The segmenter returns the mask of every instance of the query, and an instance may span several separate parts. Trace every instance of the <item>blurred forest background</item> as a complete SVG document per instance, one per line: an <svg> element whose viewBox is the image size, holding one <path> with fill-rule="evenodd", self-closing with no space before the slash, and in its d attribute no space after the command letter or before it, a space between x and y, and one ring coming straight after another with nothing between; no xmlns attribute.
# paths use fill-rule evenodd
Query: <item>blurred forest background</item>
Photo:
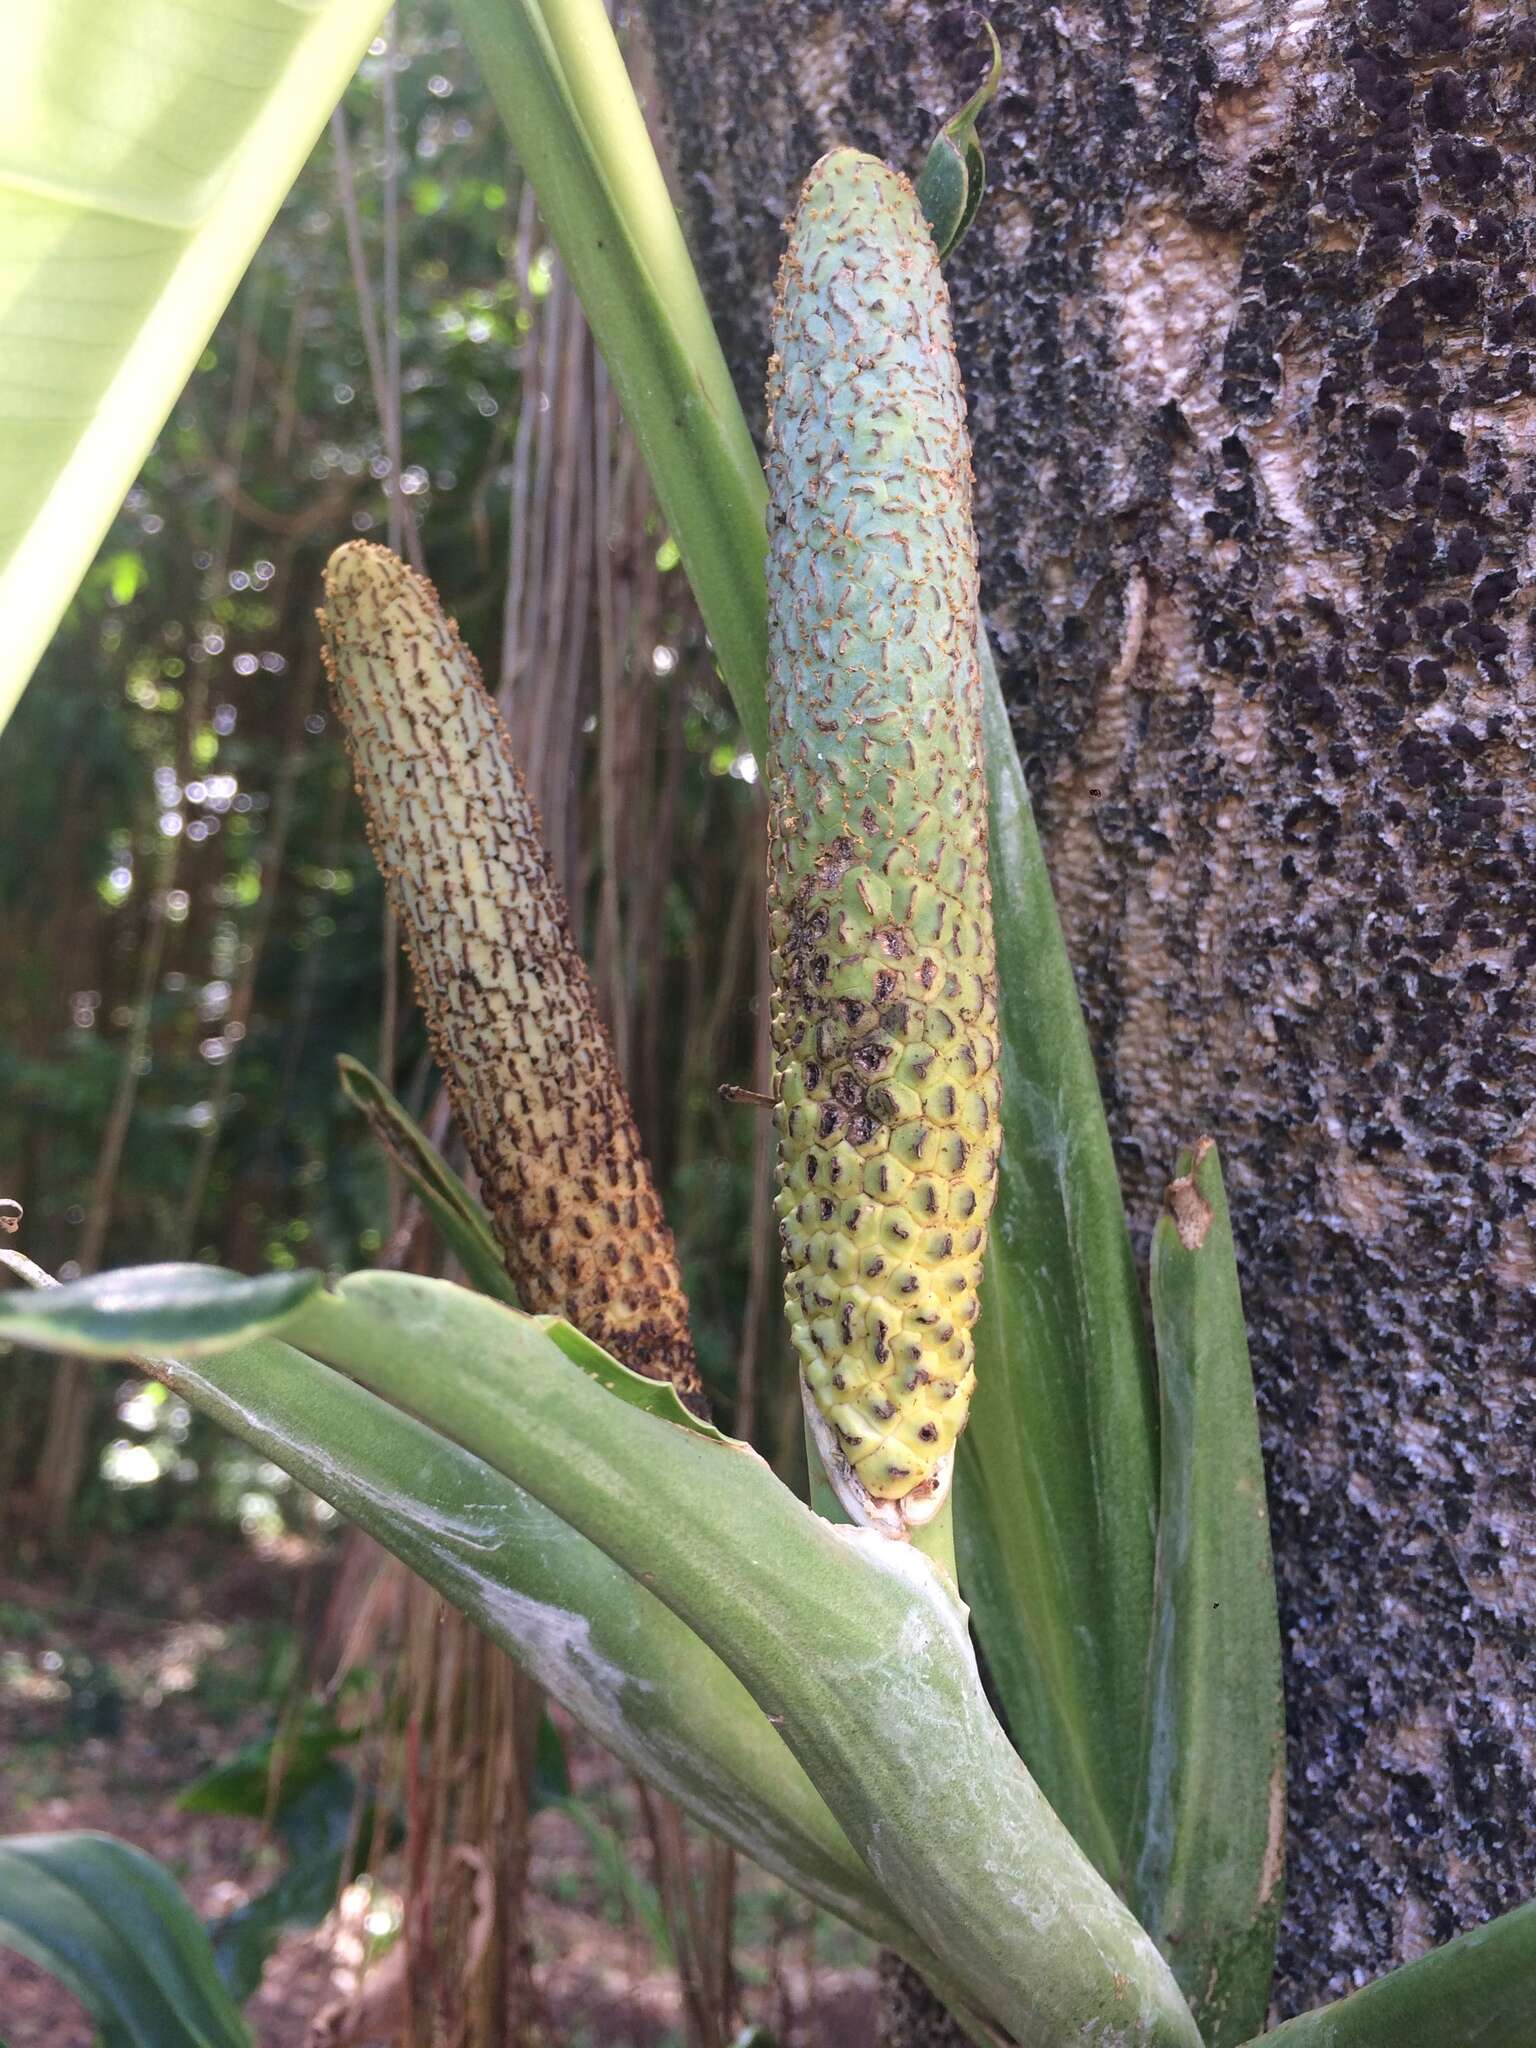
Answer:
<svg viewBox="0 0 1536 2048"><path fill-rule="evenodd" d="M0 745L0 1193L25 1205L20 1248L62 1278L135 1261L202 1258L247 1271L388 1263L441 1271L441 1255L336 1084L339 1053L388 1073L409 1109L446 1143L448 1123L323 684L314 614L326 554L352 534L389 540L428 571L499 694L557 860L679 1240L716 1418L791 1464L799 1405L778 1332L767 1120L719 1101L718 1084L763 1076L761 807L750 760L581 317L445 8L422 0L374 50L269 234ZM161 1855L220 1933L221 1962L253 1999L250 2018L264 2048L327 2042L728 2042L749 2019L784 2044L868 2039L872 1976L866 1944L692 1833L556 1719L503 1658L282 1475L195 1421L158 1387L14 1354L0 1372L0 1714L7 1753L0 1830L101 1826ZM63 2048L91 2037L74 2002L38 1970L0 1956L0 2024L12 2048Z"/></svg>

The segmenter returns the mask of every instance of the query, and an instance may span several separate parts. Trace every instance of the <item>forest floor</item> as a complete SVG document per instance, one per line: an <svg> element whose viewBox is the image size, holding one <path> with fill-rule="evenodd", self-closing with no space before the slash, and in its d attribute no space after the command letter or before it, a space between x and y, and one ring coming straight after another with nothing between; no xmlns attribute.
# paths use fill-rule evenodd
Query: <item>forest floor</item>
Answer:
<svg viewBox="0 0 1536 2048"><path fill-rule="evenodd" d="M255 1820L179 1811L178 1796L199 1775L269 1732L293 1682L297 1644L312 1640L327 1598L328 1566L315 1547L289 1538L255 1547L235 1533L176 1530L83 1541L69 1574L0 1563L0 1835L91 1828L121 1837L165 1863L205 1921L227 1914L263 1891L283 1868L284 1854ZM644 1861L625 1773L562 1722L571 1779L579 1791L584 1825L557 1807L535 1815L529 1916L543 2040L552 2048L664 2048L683 2039L679 1983L646 1923ZM735 1959L746 2017L770 2029L777 2048L859 2048L874 2037L873 1967L869 1945L750 1868L739 1881ZM258 2048L312 2048L317 2015L357 1986L357 1962L380 1901L397 1903L398 1859L382 1866L375 1891L352 1885L318 1927L282 1936L245 2011ZM93 2028L75 1999L39 1967L0 1948L0 2036L9 2048L91 2048ZM348 2033L349 2048L392 2048L393 2031Z"/></svg>

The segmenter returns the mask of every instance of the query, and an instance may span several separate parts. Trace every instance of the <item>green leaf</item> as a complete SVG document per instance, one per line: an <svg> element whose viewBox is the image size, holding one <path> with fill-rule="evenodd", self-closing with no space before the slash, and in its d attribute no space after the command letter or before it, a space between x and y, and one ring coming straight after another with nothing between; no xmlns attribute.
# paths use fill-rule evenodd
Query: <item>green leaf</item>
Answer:
<svg viewBox="0 0 1536 2048"><path fill-rule="evenodd" d="M250 2036L220 1980L208 1939L183 1895L159 1864L128 1844L94 1832L16 1836L0 1841L0 1944L14 1948L56 1976L81 2000L102 2029L105 2048L250 2048Z"/></svg>
<svg viewBox="0 0 1536 2048"><path fill-rule="evenodd" d="M712 1424L694 1415L683 1403L672 1382L655 1380L631 1370L560 1316L538 1316L531 1319L546 1334L563 1355L620 1400L660 1420L697 1433L718 1443L732 1442Z"/></svg>
<svg viewBox="0 0 1536 2048"><path fill-rule="evenodd" d="M373 1837L372 1807L357 1811L357 1785L349 1773L332 1765L293 1799L284 1799L278 1812L278 1831L290 1858L286 1869L267 1889L210 1926L209 1934L218 1969L232 1996L243 2003L258 1987L267 1958L285 1931L316 1926L333 1907L351 1870L342 1867L351 1849L352 1864Z"/></svg>
<svg viewBox="0 0 1536 2048"><path fill-rule="evenodd" d="M1139 1917L1170 1960L1211 2048L1233 2048L1262 2026L1268 2007L1275 1939L1282 1902L1285 1758L1281 1657L1262 1454L1230 1221L1216 1146L1206 1137L1181 1157L1152 1240L1151 1283L1161 1405L1161 1511L1143 1780L1130 1897Z"/></svg>
<svg viewBox="0 0 1536 2048"><path fill-rule="evenodd" d="M711 1650L601 1550L488 1465L287 1344L264 1338L195 1363L163 1357L140 1361L174 1392L345 1513L521 1661L547 1692L628 1765L760 1863L883 1944L896 1948L932 1979L942 1974L887 1901L770 1723ZM73 1350L70 1316L37 1326L42 1348ZM49 1301L74 1294L77 1284L51 1292Z"/></svg>
<svg viewBox="0 0 1536 2048"><path fill-rule="evenodd" d="M1002 51L989 21L983 24L991 45L992 59L986 80L965 106L940 129L916 182L916 193L941 258L947 256L967 231L979 207L985 188L985 158L975 131L979 116L995 95L1002 77Z"/></svg>
<svg viewBox="0 0 1536 2048"><path fill-rule="evenodd" d="M374 1135L417 1195L446 1247L459 1261L470 1284L490 1296L517 1307L517 1293L508 1273L487 1212L385 1085L363 1063L348 1055L339 1055L337 1061L342 1091L367 1119Z"/></svg>
<svg viewBox="0 0 1536 2048"><path fill-rule="evenodd" d="M761 757L766 745L763 481L755 452L602 0L456 0L456 12L600 346L701 609L721 670L754 751Z"/></svg>
<svg viewBox="0 0 1536 2048"><path fill-rule="evenodd" d="M36 1295L13 1293L0 1297L0 1339L100 1360L173 1349L188 1355L228 1346L276 1327L297 1306L324 1286L324 1275L309 1269L247 1279L212 1266L166 1262L99 1275Z"/></svg>
<svg viewBox="0 0 1536 2048"><path fill-rule="evenodd" d="M1198 2033L1161 1957L1049 1808L986 1706L962 1614L935 1570L909 1546L866 1531L831 1529L801 1505L752 1451L710 1441L622 1406L567 1361L532 1321L449 1284L394 1274L360 1274L301 1307L287 1327L290 1339L425 1419L530 1491L648 1587L720 1654L769 1717L893 1902L938 1957L969 2006L1031 2048L1098 2033L1127 2042L1197 2048Z"/></svg>
<svg viewBox="0 0 1536 2048"><path fill-rule="evenodd" d="M356 1743L358 1734L341 1727L321 1702L308 1700L297 1718L264 1737L252 1741L197 1778L180 1793L175 1803L180 1811L264 1819L270 1808L280 1819L284 1811L313 1785L336 1773L333 1751Z"/></svg>
<svg viewBox="0 0 1536 2048"><path fill-rule="evenodd" d="M946 131L942 130L933 143L916 184L918 198L941 259L958 241L967 213L970 196L970 169L965 148L952 140Z"/></svg>
<svg viewBox="0 0 1536 2048"><path fill-rule="evenodd" d="M1157 1478L1152 1365L1115 1165L1078 997L990 648L982 632L983 712L990 808L991 870L1003 1045L1003 1155L977 1334L977 1388L971 1425L961 1442L956 1514L961 1583L1014 1740L1056 1808L1103 1873L1118 1882L1129 1845L1136 1798L1153 1581Z"/></svg>
<svg viewBox="0 0 1536 2048"><path fill-rule="evenodd" d="M1387 1974L1344 1999L1291 2020L1261 2037L1266 2048L1386 2048L1509 2048L1529 2048L1536 2035L1536 1902L1530 1902Z"/></svg>
<svg viewBox="0 0 1536 2048"><path fill-rule="evenodd" d="M265 232L382 18L385 0L198 0L55 0L0 9L0 72L10 87L0 163L0 610L7 624L0 662L0 723L2 727Z"/></svg>

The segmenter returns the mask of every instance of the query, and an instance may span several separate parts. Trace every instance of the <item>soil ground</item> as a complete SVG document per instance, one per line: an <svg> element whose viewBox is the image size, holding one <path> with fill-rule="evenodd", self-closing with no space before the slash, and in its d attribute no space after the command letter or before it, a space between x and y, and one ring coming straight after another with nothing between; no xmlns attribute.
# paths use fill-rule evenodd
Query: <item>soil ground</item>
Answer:
<svg viewBox="0 0 1536 2048"><path fill-rule="evenodd" d="M68 1575L35 1567L15 1552L0 1565L0 1834L94 1828L123 1838L164 1862L205 1920L224 1915L264 1889L282 1869L283 1854L254 1821L178 1812L177 1796L191 1780L269 1730L324 1603L328 1570L325 1551L287 1539L257 1549L234 1533L178 1530L83 1541ZM573 1783L622 1853L605 1861L571 1818L556 1809L537 1815L529 1915L549 2048L663 2048L682 2039L678 1982L624 1895L623 1864L645 1856L627 1831L635 1806L622 1770L562 1724ZM770 2028L778 2048L859 2048L873 2039L873 1967L868 1945L755 1871L742 1870L736 1927L744 2015ZM246 2011L257 2048L309 2048L318 2012L355 1988L370 1895L354 1886L319 1927L282 1938ZM77 2001L39 1967L0 1948L0 2038L11 2048L91 2048L93 2028ZM386 1865L372 1907L389 1898L399 1869ZM389 2031L354 2037L350 2048L390 2047Z"/></svg>

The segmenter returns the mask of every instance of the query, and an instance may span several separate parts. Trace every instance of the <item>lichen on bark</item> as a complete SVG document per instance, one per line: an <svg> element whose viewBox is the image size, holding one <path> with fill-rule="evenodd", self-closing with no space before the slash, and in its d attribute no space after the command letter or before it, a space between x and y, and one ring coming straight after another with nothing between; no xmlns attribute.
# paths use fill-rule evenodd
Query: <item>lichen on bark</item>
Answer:
<svg viewBox="0 0 1536 2048"><path fill-rule="evenodd" d="M1536 1891L1536 1707L1529 1681L1536 1572L1531 1354L1536 806L1532 770L1536 347L1536 22L1495 0L1073 0L1049 9L997 0L1008 75L985 125L990 195L949 271L975 442L983 591L1093 1033L1135 1227L1147 1231L1180 1142L1212 1129L1227 1160L1265 1433L1286 1645L1291 1744L1290 1889L1278 1998L1287 2013L1336 1993ZM936 125L975 84L982 56L969 7L650 0L688 225L743 399L755 419L781 223L803 172L826 147L851 142L911 171Z"/></svg>

